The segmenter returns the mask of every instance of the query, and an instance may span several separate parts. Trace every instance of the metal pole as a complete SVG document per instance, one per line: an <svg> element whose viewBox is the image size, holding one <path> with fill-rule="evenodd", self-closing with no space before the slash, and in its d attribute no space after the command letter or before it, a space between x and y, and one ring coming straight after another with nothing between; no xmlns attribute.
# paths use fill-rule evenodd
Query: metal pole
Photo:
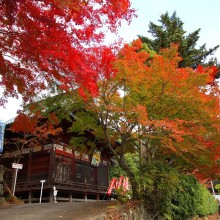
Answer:
<svg viewBox="0 0 220 220"><path fill-rule="evenodd" d="M16 184L17 176L18 168L15 168L15 176L13 188L13 196L15 193Z"/></svg>
<svg viewBox="0 0 220 220"><path fill-rule="evenodd" d="M43 183L44 185L45 180L41 180L40 183L41 181L41 186L40 199L39 203L41 203L42 197L43 187Z"/></svg>
<svg viewBox="0 0 220 220"><path fill-rule="evenodd" d="M211 186L212 188L213 194L215 197L215 193L212 180L211 181Z"/></svg>

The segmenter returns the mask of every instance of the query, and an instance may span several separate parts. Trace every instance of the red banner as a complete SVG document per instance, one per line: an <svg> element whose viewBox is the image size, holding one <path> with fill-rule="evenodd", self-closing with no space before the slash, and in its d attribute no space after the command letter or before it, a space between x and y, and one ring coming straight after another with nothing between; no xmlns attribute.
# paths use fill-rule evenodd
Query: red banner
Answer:
<svg viewBox="0 0 220 220"><path fill-rule="evenodd" d="M123 185L122 186L125 191L127 191L129 187L128 184L128 177L124 177L123 181Z"/></svg>
<svg viewBox="0 0 220 220"><path fill-rule="evenodd" d="M107 195L110 195L112 191L112 190L115 186L116 182L116 178L112 178L112 179L107 191Z"/></svg>
<svg viewBox="0 0 220 220"><path fill-rule="evenodd" d="M109 186L107 191L107 195L110 195L113 189L114 188L119 189L121 186L125 192L126 191L129 189L129 181L128 177L120 176L121 177L117 180L116 178L112 178L112 179Z"/></svg>
<svg viewBox="0 0 220 220"><path fill-rule="evenodd" d="M123 176L120 176L119 180L116 182L116 189L118 189L122 186L122 182L124 178Z"/></svg>

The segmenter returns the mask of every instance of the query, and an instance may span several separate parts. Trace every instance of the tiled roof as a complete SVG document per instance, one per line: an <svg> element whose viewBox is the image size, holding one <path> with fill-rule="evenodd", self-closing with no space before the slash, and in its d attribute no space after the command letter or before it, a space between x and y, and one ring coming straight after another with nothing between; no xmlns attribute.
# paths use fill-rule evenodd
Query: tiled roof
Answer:
<svg viewBox="0 0 220 220"><path fill-rule="evenodd" d="M14 122L16 117L16 116L12 118L7 121L3 122L6 124L10 124Z"/></svg>

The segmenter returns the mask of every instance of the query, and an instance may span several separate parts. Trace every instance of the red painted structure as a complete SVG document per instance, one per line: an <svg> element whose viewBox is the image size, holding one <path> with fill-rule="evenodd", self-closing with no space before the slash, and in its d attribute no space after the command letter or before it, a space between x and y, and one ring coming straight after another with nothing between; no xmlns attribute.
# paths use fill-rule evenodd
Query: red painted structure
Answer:
<svg viewBox="0 0 220 220"><path fill-rule="evenodd" d="M41 188L41 180L45 180L42 201L53 201L53 190L54 185L58 191L56 200L70 201L74 200L101 199L106 198L106 194L109 183L108 177L109 159L108 153L100 147L94 151L89 154L72 150L67 143L60 142L59 139L69 140L69 137L58 137L58 142L54 137L49 144L38 144L34 147L25 149L21 152L11 150L6 151L0 158L0 164L4 165L7 169L4 178L8 186L12 188L13 179L12 176L12 163L17 162L18 161L13 161L17 154L21 154L21 158L18 163L23 164L23 168L18 171L15 195L29 202L38 202ZM8 134L9 138L15 134ZM7 149L11 149L8 145Z"/></svg>

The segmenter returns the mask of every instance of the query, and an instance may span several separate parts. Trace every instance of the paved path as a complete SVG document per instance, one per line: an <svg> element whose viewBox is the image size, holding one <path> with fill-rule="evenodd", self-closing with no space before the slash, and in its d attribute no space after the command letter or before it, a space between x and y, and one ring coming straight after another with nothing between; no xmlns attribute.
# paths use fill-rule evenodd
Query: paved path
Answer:
<svg viewBox="0 0 220 220"><path fill-rule="evenodd" d="M97 202L96 201L92 202L88 202L56 203L29 204L19 205L10 205L0 209L0 219L3 220L59 220L94 220L98 218L98 216L106 212L111 202L107 201L101 201Z"/></svg>

